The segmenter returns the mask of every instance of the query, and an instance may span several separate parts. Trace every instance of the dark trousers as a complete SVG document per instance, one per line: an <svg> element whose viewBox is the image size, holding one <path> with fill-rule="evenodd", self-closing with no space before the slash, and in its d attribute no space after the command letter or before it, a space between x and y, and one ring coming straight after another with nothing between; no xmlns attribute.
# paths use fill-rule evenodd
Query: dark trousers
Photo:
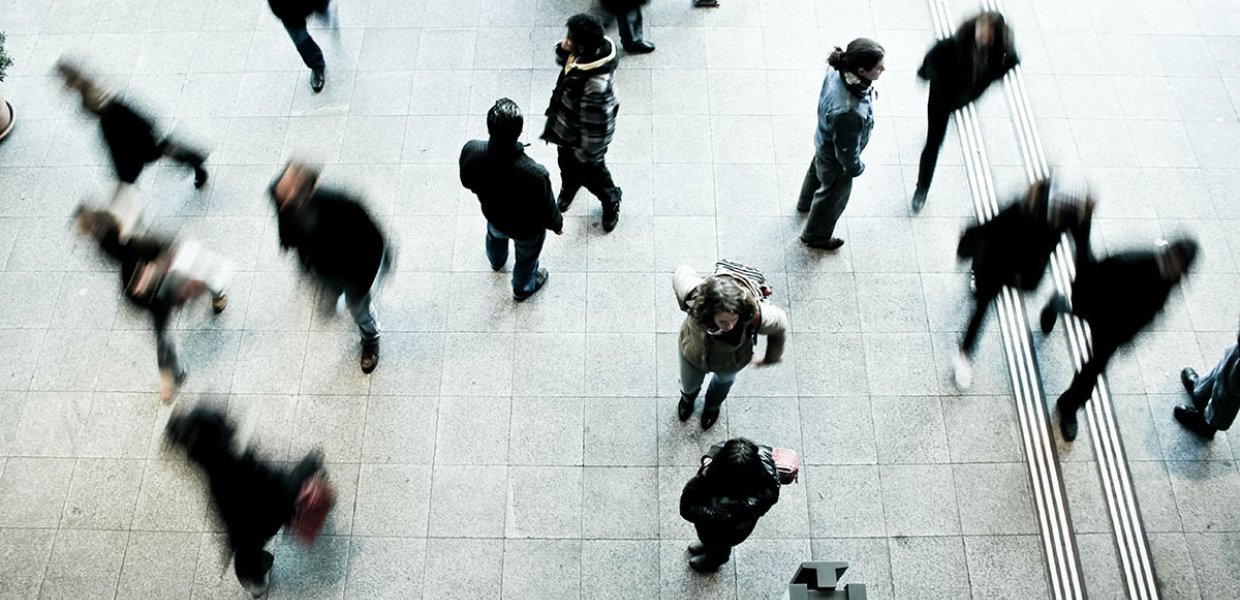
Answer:
<svg viewBox="0 0 1240 600"><path fill-rule="evenodd" d="M285 21L283 24L288 34L294 43L305 65L312 70L317 71L325 69L325 60L321 49L311 37L306 26L306 21L296 22Z"/></svg>
<svg viewBox="0 0 1240 600"><path fill-rule="evenodd" d="M266 544L285 523L271 523L253 531L229 531L228 535L235 554L234 559L235 572L239 581L245 586L263 586L274 561L274 556L263 548ZM322 464L315 455L305 456L285 477L282 484L283 492L277 501L291 504L295 503L302 486L306 480L322 469Z"/></svg>
<svg viewBox="0 0 1240 600"><path fill-rule="evenodd" d="M928 190L934 175L938 156L946 135L950 117L950 113L928 108L928 128L926 141L920 159L920 163L916 188L923 191Z"/></svg>
<svg viewBox="0 0 1240 600"><path fill-rule="evenodd" d="M716 567L723 565L729 560L732 547L728 545L720 544L708 544L703 541L703 547L706 549L702 555L703 560L711 566Z"/></svg>
<svg viewBox="0 0 1240 600"><path fill-rule="evenodd" d="M992 289L984 289L979 285L974 295L974 309L961 343L961 350L971 358L975 349L981 326L988 311L990 305L997 297L1000 290L996 288Z"/></svg>
<svg viewBox="0 0 1240 600"><path fill-rule="evenodd" d="M562 182L560 196L572 198L583 186L605 204L620 202L620 189L616 187L611 174L604 161L592 162L584 162L575 157L574 149L558 146L558 163L560 170Z"/></svg>
<svg viewBox="0 0 1240 600"><path fill-rule="evenodd" d="M152 307L151 311L156 340L157 362L160 372L170 372L174 378L180 378L184 372L183 368L179 363L173 339L167 324L172 316L171 310L163 307Z"/></svg>
<svg viewBox="0 0 1240 600"><path fill-rule="evenodd" d="M1074 377L1069 387L1059 398L1058 405L1060 411L1070 411L1074 412L1082 407L1089 399L1099 376L1103 373L1107 364L1118 348L1119 342L1112 337L1095 330L1091 332L1092 336L1092 355L1084 364L1081 369Z"/></svg>
<svg viewBox="0 0 1240 600"><path fill-rule="evenodd" d="M196 170L202 169L206 159L206 154L175 141L169 136L157 144L155 156L144 153L140 155L136 154L117 156L113 156L113 166L119 180L123 183L134 184L147 165L156 161L161 157L166 157Z"/></svg>
<svg viewBox="0 0 1240 600"><path fill-rule="evenodd" d="M1225 385L1220 385L1218 377L1227 377L1224 368L1240 350L1240 345L1233 345L1225 353L1223 357L1210 372L1199 377L1196 385L1190 395L1194 405L1202 415L1202 423L1216 430L1228 430L1240 411L1240 406L1233 395L1226 393Z"/></svg>
<svg viewBox="0 0 1240 600"><path fill-rule="evenodd" d="M852 178L846 175L841 164L833 157L820 150L817 151L804 179L797 207L800 212L808 211L809 213L801 239L805 244L825 243L834 237L834 230L849 200L852 186Z"/></svg>
<svg viewBox="0 0 1240 600"><path fill-rule="evenodd" d="M626 13L617 15L617 23L619 35L623 47L628 47L643 42L643 20L640 8L636 8Z"/></svg>
<svg viewBox="0 0 1240 600"><path fill-rule="evenodd" d="M492 267L498 271L506 263L508 255L508 243L510 238L515 249L515 260L512 275L512 286L514 294L525 295L535 292L540 253L546 237L545 231L533 238L523 240L513 239L504 234L488 223L486 239L486 253Z"/></svg>

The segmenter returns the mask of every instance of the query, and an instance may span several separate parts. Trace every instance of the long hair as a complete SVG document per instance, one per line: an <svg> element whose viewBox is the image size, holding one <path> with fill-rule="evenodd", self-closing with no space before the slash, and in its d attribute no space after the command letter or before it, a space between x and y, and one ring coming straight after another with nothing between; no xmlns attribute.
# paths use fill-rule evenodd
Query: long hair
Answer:
<svg viewBox="0 0 1240 600"><path fill-rule="evenodd" d="M828 57L827 61L830 66L841 72L855 73L860 69L872 69L885 57L885 49L875 41L867 38L857 38L850 42L845 50L836 46Z"/></svg>
<svg viewBox="0 0 1240 600"><path fill-rule="evenodd" d="M763 450L751 440L743 437L737 437L727 441L711 461L704 474L705 479L716 489L724 488L739 493L745 493L769 487L773 482L772 475L763 461Z"/></svg>
<svg viewBox="0 0 1240 600"><path fill-rule="evenodd" d="M757 313L758 308L756 302L747 290L728 277L708 276L699 285L696 290L696 300L690 307L688 314L703 330L709 330L715 327L715 315L721 311L738 314L738 328L750 322Z"/></svg>

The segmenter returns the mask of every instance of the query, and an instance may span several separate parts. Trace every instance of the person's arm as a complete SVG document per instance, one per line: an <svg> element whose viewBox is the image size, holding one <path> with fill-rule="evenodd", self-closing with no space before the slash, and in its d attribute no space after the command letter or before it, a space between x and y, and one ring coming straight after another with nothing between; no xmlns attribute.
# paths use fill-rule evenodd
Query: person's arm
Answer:
<svg viewBox="0 0 1240 600"><path fill-rule="evenodd" d="M1092 198L1086 201L1085 215L1081 222L1070 230L1073 242L1075 246L1075 264L1079 266L1093 262L1093 258L1091 244L1092 214L1093 203Z"/></svg>
<svg viewBox="0 0 1240 600"><path fill-rule="evenodd" d="M679 305L682 311L688 311L688 306L689 296L697 287L702 282L703 278L696 273L693 268L687 265L683 265L674 272L672 284Z"/></svg>
<svg viewBox="0 0 1240 600"><path fill-rule="evenodd" d="M786 314L780 307L768 302L761 302L761 321L759 329L759 333L767 337L766 352L763 359L763 364L772 364L780 361L784 350L788 325L788 319Z"/></svg>
<svg viewBox="0 0 1240 600"><path fill-rule="evenodd" d="M861 138L864 124L860 116L851 111L847 111L833 117L833 142L836 158L843 168L845 175L849 177L858 177L864 170L865 166L860 157L861 149Z"/></svg>
<svg viewBox="0 0 1240 600"><path fill-rule="evenodd" d="M755 517L760 517L764 515L778 502L780 489L779 483L775 483L765 488L758 494L754 496L753 510Z"/></svg>
<svg viewBox="0 0 1240 600"><path fill-rule="evenodd" d="M932 81L938 79L943 73L943 69L942 64L945 56L951 49L952 40L948 39L936 42L926 54L920 67L917 72L917 77L925 81Z"/></svg>
<svg viewBox="0 0 1240 600"><path fill-rule="evenodd" d="M597 162L605 153L611 139L618 106L608 81L601 81L596 77L587 82L580 102L579 111L580 121L583 128L578 156L588 162Z"/></svg>
<svg viewBox="0 0 1240 600"><path fill-rule="evenodd" d="M563 214L559 211L549 173L546 169L538 164L538 173L542 190L541 195L545 198L544 203L544 209L547 221L546 228L551 231L559 235L563 233Z"/></svg>
<svg viewBox="0 0 1240 600"><path fill-rule="evenodd" d="M726 521L730 519L732 515L722 503L708 493L701 481L701 477L694 477L686 485L682 493L680 504L680 514L685 520L695 524L702 523Z"/></svg>

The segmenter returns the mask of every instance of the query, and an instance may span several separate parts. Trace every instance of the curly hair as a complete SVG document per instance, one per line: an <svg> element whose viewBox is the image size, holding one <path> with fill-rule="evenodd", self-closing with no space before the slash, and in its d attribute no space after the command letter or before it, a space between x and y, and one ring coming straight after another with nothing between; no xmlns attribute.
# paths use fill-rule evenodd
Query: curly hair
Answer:
<svg viewBox="0 0 1240 600"><path fill-rule="evenodd" d="M720 312L736 313L739 317L738 323L749 323L757 313L758 308L756 302L744 287L727 277L715 276L708 276L696 288L696 301L691 304L688 313L690 318L705 330L715 328L715 315Z"/></svg>

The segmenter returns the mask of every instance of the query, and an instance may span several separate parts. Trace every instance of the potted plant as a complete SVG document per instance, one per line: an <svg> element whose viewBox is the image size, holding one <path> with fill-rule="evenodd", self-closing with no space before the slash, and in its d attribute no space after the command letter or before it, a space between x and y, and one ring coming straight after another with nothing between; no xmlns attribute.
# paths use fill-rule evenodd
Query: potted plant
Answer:
<svg viewBox="0 0 1240 600"><path fill-rule="evenodd" d="M15 112L11 104L4 99L2 94L0 94L0 141L6 138L11 131L15 120ZM13 63L5 51L5 35L0 31L0 83L5 79L7 68Z"/></svg>

